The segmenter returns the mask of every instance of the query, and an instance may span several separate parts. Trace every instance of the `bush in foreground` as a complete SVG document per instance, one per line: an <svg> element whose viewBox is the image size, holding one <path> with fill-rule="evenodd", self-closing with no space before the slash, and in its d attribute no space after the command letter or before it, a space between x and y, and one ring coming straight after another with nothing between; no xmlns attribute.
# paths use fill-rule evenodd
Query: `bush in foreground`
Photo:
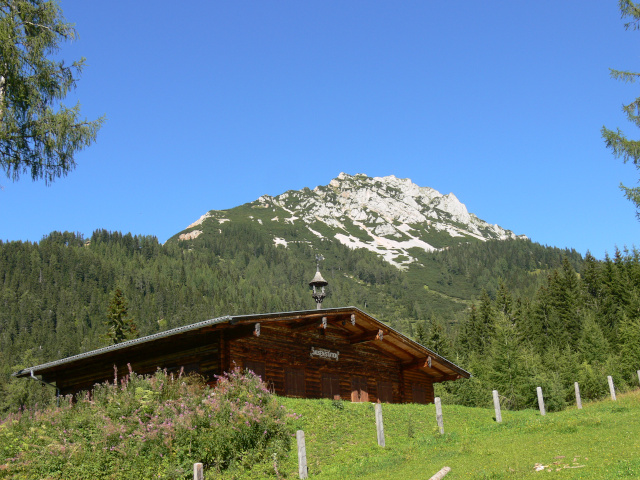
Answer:
<svg viewBox="0 0 640 480"><path fill-rule="evenodd" d="M92 393L77 398L75 403L68 397L64 406L22 412L8 416L0 425L0 478L94 479L127 478L158 478L169 479L190 478L194 462L203 462L208 472L257 469L262 475L278 473L274 459L281 459L287 455L292 435L287 425L287 413L256 375L235 371L219 378L215 388L209 390L199 377L168 374L159 370L154 376L144 377L131 372L125 377L95 387Z"/></svg>

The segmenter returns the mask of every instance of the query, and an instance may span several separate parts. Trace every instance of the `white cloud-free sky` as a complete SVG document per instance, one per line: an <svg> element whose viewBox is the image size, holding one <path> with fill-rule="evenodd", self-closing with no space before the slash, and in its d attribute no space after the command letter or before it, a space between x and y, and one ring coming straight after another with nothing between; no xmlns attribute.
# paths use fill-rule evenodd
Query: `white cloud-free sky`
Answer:
<svg viewBox="0 0 640 480"><path fill-rule="evenodd" d="M636 245L640 228L633 205L621 196L619 182L635 187L639 172L611 156L599 135L602 125L637 134L621 113L621 106L638 96L638 86L610 80L609 67L640 71L639 32L625 31L616 1L539 0L534 2L481 1L472 0L455 2L352 0L277 1L111 1L61 0L66 19L76 24L80 37L59 52L68 62L86 56L87 65L69 104L79 100L87 118L108 117L96 143L77 156L78 168L49 187L25 177L16 182L0 177L0 239L37 241L53 230L78 231L88 236L97 228L157 236L163 242L211 209L224 209L288 190L326 184L341 172L406 178L444 193L453 192L476 216L544 244L591 252L599 259L616 247Z"/></svg>

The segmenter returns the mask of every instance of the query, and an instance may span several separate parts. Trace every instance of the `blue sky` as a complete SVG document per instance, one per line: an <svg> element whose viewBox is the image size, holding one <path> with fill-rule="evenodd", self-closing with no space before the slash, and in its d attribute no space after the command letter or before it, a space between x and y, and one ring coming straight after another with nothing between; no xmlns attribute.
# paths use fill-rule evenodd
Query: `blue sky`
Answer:
<svg viewBox="0 0 640 480"><path fill-rule="evenodd" d="M453 192L476 216L544 244L591 252L599 259L616 248L638 244L640 229L633 205L621 196L619 182L635 187L638 175L634 167L614 158L601 141L600 127L621 128L634 138L636 133L619 108L638 96L638 86L610 80L608 68L640 70L637 46L640 33L625 30L615 1L388 1L196 1L190 2L61 0L66 19L75 23L80 37L59 53L70 62L84 55L88 63L69 104L79 100L87 118L108 117L96 143L77 156L77 169L48 187L25 177L16 182L0 177L0 239L37 241L53 230L78 231L88 236L97 228L155 235L163 242L209 210L230 208L270 194L326 184L341 172L406 178L444 193Z"/></svg>

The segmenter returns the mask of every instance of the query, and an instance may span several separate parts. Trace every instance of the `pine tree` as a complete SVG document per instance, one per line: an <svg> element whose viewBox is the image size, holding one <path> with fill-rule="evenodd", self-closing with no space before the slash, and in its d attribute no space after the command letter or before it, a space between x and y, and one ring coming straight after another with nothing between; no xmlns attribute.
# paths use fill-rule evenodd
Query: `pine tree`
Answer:
<svg viewBox="0 0 640 480"><path fill-rule="evenodd" d="M580 334L579 301L579 289L578 278L576 273L566 256L563 258L562 269L557 278L558 281L554 284L555 290L554 307L561 323L561 328L566 331L566 343L560 344L562 349L567 343L573 346L577 343Z"/></svg>
<svg viewBox="0 0 640 480"><path fill-rule="evenodd" d="M631 162L636 168L640 170L640 141L628 139L620 129L610 130L603 126L601 132L607 147L611 149L616 158L622 158L624 163ZM631 20L624 25L626 29L638 30L640 26L640 5L629 0L620 0L619 2L622 18ZM630 103L623 106L623 110L628 120L636 126L640 128L640 96ZM636 215L640 220L640 187L627 187L621 184L620 187L627 199L634 203L637 209ZM620 70L610 69L610 74L612 78L626 82L633 83L640 79L640 73Z"/></svg>
<svg viewBox="0 0 640 480"><path fill-rule="evenodd" d="M426 346L427 338L427 333L424 326L422 322L417 324L416 329L416 338L418 342L419 343L424 346Z"/></svg>
<svg viewBox="0 0 640 480"><path fill-rule="evenodd" d="M478 322L475 331L478 339L479 351L481 353L486 351L489 347L495 331L495 320L496 316L491 299L486 290L483 290L479 308Z"/></svg>
<svg viewBox="0 0 640 480"><path fill-rule="evenodd" d="M422 339L421 343L428 348L441 356L448 357L451 351L451 343L448 337L444 326L441 321L435 318L431 315L428 322L428 332L425 333L424 330L418 332L418 335L422 334Z"/></svg>
<svg viewBox="0 0 640 480"><path fill-rule="evenodd" d="M495 304L497 312L500 312L509 317L511 317L513 310L513 301L512 297L503 280L499 278L499 285Z"/></svg>
<svg viewBox="0 0 640 480"><path fill-rule="evenodd" d="M132 318L128 317L128 309L127 302L121 289L117 288L115 291L108 308L106 324L108 328L107 336L114 345L130 339L138 338L138 330Z"/></svg>
<svg viewBox="0 0 640 480"><path fill-rule="evenodd" d="M457 352L464 358L468 358L471 354L471 353L480 351L480 344L477 332L479 321L479 315L475 304L473 304L470 309L468 315L460 326L457 344Z"/></svg>
<svg viewBox="0 0 640 480"><path fill-rule="evenodd" d="M603 295L604 295L602 281L600 273L600 263L592 256L590 252L587 252L585 256L585 261L581 276L581 283L583 291L584 299L588 306L596 309L600 308Z"/></svg>
<svg viewBox="0 0 640 480"><path fill-rule="evenodd" d="M55 57L61 43L76 38L74 26L65 20L56 1L32 0L7 0L0 3L0 166L10 178L17 180L21 174L26 173L34 180L43 178L47 184L75 168L74 156L76 152L93 143L104 118L92 122L80 119L80 104L70 109L58 103L75 87L84 63L84 58L69 65Z"/></svg>
<svg viewBox="0 0 640 480"><path fill-rule="evenodd" d="M640 369L640 318L630 318L625 315L622 320L619 332L619 337L620 369L624 376L626 381L629 381L638 369ZM633 382L637 381L636 377Z"/></svg>
<svg viewBox="0 0 640 480"><path fill-rule="evenodd" d="M598 324L593 317L593 315L588 315L583 322L582 327L582 331L577 346L582 361L592 364L598 364L603 365L610 354L609 347L609 343Z"/></svg>

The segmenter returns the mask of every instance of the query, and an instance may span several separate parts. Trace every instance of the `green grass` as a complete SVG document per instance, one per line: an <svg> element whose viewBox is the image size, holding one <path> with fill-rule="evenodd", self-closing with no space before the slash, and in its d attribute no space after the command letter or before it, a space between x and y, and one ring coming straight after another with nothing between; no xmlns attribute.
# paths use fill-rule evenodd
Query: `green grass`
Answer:
<svg viewBox="0 0 640 480"><path fill-rule="evenodd" d="M310 479L427 479L446 465L452 469L445 479L509 479L532 478L595 479L640 478L640 390L618 396L616 403L610 400L585 404L581 411L574 408L542 417L537 410L513 412L503 411L503 424L495 423L493 410L443 405L445 435L440 435L437 429L434 405L383 405L386 448L377 447L373 405L344 402L338 409L331 400L309 400L281 399L287 408L301 415L296 427L305 431ZM297 479L297 460L294 446L290 457L279 469ZM534 471L537 463L548 467L542 472Z"/></svg>

